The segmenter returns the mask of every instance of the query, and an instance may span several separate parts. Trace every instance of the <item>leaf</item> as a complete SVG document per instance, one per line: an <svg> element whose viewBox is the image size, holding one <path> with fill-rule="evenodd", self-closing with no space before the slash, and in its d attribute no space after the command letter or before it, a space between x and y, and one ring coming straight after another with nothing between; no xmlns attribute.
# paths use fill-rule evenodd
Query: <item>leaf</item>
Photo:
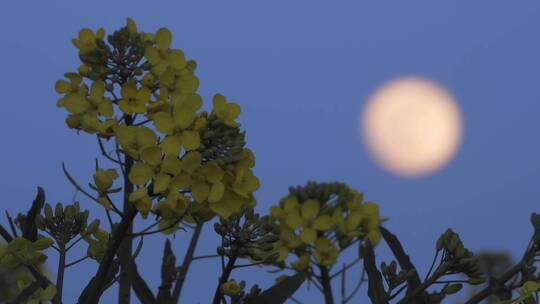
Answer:
<svg viewBox="0 0 540 304"><path fill-rule="evenodd" d="M402 246L397 237L384 227L380 227L381 234L393 253L402 269L408 272L413 271L413 272L407 279L408 286L407 293L408 294L410 293L421 284L420 278L417 271L415 267L412 263L409 257L405 252ZM415 303L421 304L425 303L425 300L418 298Z"/></svg>
<svg viewBox="0 0 540 304"><path fill-rule="evenodd" d="M37 193L36 197L33 202L31 208L27 213L23 229L23 237L31 241L36 241L37 237L37 228L35 222L36 217L41 211L44 205L45 201L45 194L43 188L39 187L37 189Z"/></svg>
<svg viewBox="0 0 540 304"><path fill-rule="evenodd" d="M127 269L127 273L130 281L133 287L135 294L141 303L146 304L151 304L158 303L155 298L151 290L147 284L144 280L140 275L137 269L135 262L131 261L130 265Z"/></svg>
<svg viewBox="0 0 540 304"><path fill-rule="evenodd" d="M171 243L167 238L164 248L161 270L161 284L159 287L158 298L157 296L158 303L168 303L172 301L170 290L174 281L176 277L176 258L171 248Z"/></svg>
<svg viewBox="0 0 540 304"><path fill-rule="evenodd" d="M385 296L386 292L385 292L380 271L376 267L374 251L372 246L369 241L365 242L365 246L360 245L360 248L363 248L362 253L363 253L364 265L368 278L368 295L372 302L372 303L383 304L389 304Z"/></svg>
<svg viewBox="0 0 540 304"><path fill-rule="evenodd" d="M248 304L282 304L293 295L296 291L302 284L306 278L304 274L297 274L295 275L286 277L270 288L266 290L255 298L249 300Z"/></svg>

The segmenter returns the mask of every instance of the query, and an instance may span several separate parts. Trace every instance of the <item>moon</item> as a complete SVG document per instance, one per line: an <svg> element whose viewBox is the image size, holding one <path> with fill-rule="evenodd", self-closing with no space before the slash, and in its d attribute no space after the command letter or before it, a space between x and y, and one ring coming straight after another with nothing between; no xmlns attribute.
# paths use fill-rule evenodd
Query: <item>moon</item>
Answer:
<svg viewBox="0 0 540 304"><path fill-rule="evenodd" d="M418 77L403 77L389 81L377 89L369 98L361 113L359 126L369 153L382 168L400 177L409 178L417 178L432 174L442 168L450 162L458 150L461 142L463 130L463 121L461 111L451 95L445 88L431 80Z"/></svg>

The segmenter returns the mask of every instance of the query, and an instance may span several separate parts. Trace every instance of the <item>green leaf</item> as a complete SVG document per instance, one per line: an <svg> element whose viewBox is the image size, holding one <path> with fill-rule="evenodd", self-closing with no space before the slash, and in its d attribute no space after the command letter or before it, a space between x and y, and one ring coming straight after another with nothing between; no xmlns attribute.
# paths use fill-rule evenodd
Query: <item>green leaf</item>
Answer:
<svg viewBox="0 0 540 304"><path fill-rule="evenodd" d="M45 203L45 193L42 187L37 187L37 193L36 197L33 202L31 208L27 213L26 218L23 229L23 237L31 241L35 241L37 238L37 227L35 223L35 218L41 211Z"/></svg>
<svg viewBox="0 0 540 304"><path fill-rule="evenodd" d="M176 277L176 258L171 248L171 243L167 238L164 248L161 270L161 283L157 297L158 303L168 303L172 300L170 290L174 281Z"/></svg>
<svg viewBox="0 0 540 304"><path fill-rule="evenodd" d="M374 252L371 244L369 241L365 243L363 251L364 265L368 278L368 295L372 302L372 303L383 304L387 304L388 302L386 299L386 293L382 280L382 276L376 265Z"/></svg>
<svg viewBox="0 0 540 304"><path fill-rule="evenodd" d="M258 296L248 301L248 304L282 304L293 295L296 291L302 284L306 278L304 274L297 274L295 275L286 277L270 288L266 290Z"/></svg>
<svg viewBox="0 0 540 304"><path fill-rule="evenodd" d="M448 295L454 294L461 290L463 286L464 285L457 283L459 284L453 284L446 286L443 290L444 293Z"/></svg>
<svg viewBox="0 0 540 304"><path fill-rule="evenodd" d="M411 275L407 277L408 288L407 289L407 294L411 293L413 290L421 284L420 278L417 271L415 267L412 263L409 257L402 246L397 237L384 227L380 227L381 234L399 263L400 267L404 270L408 271ZM416 303L421 304L426 303L426 301L422 299L418 299ZM439 247L439 245L436 246Z"/></svg>

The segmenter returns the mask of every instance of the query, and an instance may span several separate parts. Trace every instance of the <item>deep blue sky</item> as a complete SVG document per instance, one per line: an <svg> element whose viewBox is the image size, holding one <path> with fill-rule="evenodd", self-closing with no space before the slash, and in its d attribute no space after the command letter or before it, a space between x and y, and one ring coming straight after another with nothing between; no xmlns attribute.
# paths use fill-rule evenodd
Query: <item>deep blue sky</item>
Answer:
<svg viewBox="0 0 540 304"><path fill-rule="evenodd" d="M320 181L343 181L365 192L368 199L380 202L382 214L390 218L387 226L398 233L415 263L423 272L430 263L436 238L448 227L454 228L471 249L505 249L517 256L523 250L530 234L529 213L539 212L540 148L540 84L540 2L495 0L471 1L200 1L3 1L0 5L0 91L2 95L0 174L1 208L15 213L28 207L38 184L46 189L49 202L70 202L75 192L62 175L60 164L63 160L82 183L91 179L94 158L98 152L94 136L78 136L64 125L65 112L55 107L57 96L53 88L55 81L78 66L77 52L70 42L81 27L105 27L109 32L123 25L127 15L136 20L140 29L150 32L165 25L174 33L173 44L197 61L202 95L208 104L209 97L218 91L242 106L240 120L257 159L256 172L263 184L257 194L259 211L264 211L286 193L289 185L303 184L309 179ZM375 166L368 157L357 133L358 114L367 97L382 83L395 77L410 74L432 78L450 90L462 109L465 121L464 142L456 158L442 171L421 180L404 180L390 175ZM207 294L213 291L218 273L218 262L206 260L196 264L188 281L183 299L187 303L207 303ZM146 246L139 260L141 270L156 287L163 237L145 240ZM67 273L66 303L71 303L96 266L89 262ZM235 277L268 285L273 277L262 272L244 272ZM209 229L204 235L198 254L212 254L217 243ZM178 233L174 245L178 256L182 258L188 234ZM302 289L298 298L318 298ZM84 207L99 210L79 195Z"/></svg>

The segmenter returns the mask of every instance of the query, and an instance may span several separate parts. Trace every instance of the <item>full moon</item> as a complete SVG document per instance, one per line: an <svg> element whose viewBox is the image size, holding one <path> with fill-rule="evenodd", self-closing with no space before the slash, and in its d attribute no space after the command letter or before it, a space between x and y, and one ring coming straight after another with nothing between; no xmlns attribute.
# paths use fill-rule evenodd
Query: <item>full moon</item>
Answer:
<svg viewBox="0 0 540 304"><path fill-rule="evenodd" d="M359 124L364 141L371 155L378 164L388 171L400 177L411 178L422 177L433 173L444 167L455 155L460 145L463 129L463 124L460 110L447 90L433 81L417 77L403 77L388 82L376 90L369 99L360 116Z"/></svg>

